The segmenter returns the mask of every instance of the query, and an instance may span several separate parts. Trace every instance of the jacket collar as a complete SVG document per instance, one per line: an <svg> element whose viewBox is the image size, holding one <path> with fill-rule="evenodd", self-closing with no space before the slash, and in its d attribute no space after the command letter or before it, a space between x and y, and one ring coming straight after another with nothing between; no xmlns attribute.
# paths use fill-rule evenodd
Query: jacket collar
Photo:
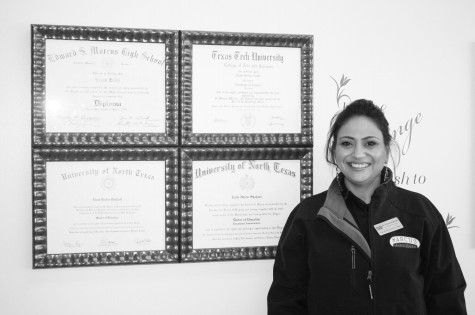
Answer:
<svg viewBox="0 0 475 315"><path fill-rule="evenodd" d="M372 197L372 203L374 199L379 199L385 196L388 190L392 189L394 182L392 181L393 173L390 168L387 168L387 176L385 168L381 172L381 184L375 190ZM339 173L335 178L345 200L350 192L346 186L344 182L344 177L343 173Z"/></svg>
<svg viewBox="0 0 475 315"><path fill-rule="evenodd" d="M367 255L370 260L371 257L371 250L369 245L357 226L356 222L347 207L344 199L347 195L346 187L340 187L340 186L336 177L332 182L328 190L325 202L322 208L319 209L317 216L322 217L335 229L345 235ZM374 192L372 198L372 203L380 204L387 196L389 191L394 187L394 183L391 179L392 177L392 173L390 169L388 169L388 180L382 183Z"/></svg>

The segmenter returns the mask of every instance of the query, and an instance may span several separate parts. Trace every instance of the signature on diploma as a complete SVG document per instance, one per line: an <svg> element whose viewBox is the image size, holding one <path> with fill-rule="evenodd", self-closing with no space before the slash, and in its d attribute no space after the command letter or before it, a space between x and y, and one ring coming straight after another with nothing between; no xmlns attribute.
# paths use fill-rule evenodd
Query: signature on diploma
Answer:
<svg viewBox="0 0 475 315"><path fill-rule="evenodd" d="M114 241L107 238L102 238L99 242L99 246L110 247L119 245L118 244L118 243Z"/></svg>
<svg viewBox="0 0 475 315"><path fill-rule="evenodd" d="M99 119L100 118L91 116L82 115L80 116L64 116L60 117L64 125L79 127L90 126L97 127L98 125Z"/></svg>
<svg viewBox="0 0 475 315"><path fill-rule="evenodd" d="M154 127L158 127L159 125L158 119L153 119L152 117L148 116L120 116L117 125L122 126L133 126Z"/></svg>
<svg viewBox="0 0 475 315"><path fill-rule="evenodd" d="M141 245L149 244L151 243L151 239L149 238L137 238L135 241L136 244Z"/></svg>
<svg viewBox="0 0 475 315"><path fill-rule="evenodd" d="M82 246L82 244L77 241L71 242L67 242L63 241L63 246L67 248L78 248Z"/></svg>
<svg viewBox="0 0 475 315"><path fill-rule="evenodd" d="M219 118L216 118L212 121L215 123L227 123L227 120Z"/></svg>
<svg viewBox="0 0 475 315"><path fill-rule="evenodd" d="M285 119L283 117L279 116L272 116L270 121L269 126L285 126Z"/></svg>

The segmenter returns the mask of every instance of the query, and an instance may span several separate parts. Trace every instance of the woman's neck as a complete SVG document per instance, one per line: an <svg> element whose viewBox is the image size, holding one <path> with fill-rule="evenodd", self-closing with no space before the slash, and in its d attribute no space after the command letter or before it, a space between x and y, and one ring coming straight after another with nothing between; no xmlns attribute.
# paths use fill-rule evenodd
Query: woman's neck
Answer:
<svg viewBox="0 0 475 315"><path fill-rule="evenodd" d="M367 204L371 203L371 198L373 194L376 189L380 184L380 181L379 176L374 182L368 185L368 184L356 185L352 183L345 178L344 180L347 188L349 190L357 197Z"/></svg>

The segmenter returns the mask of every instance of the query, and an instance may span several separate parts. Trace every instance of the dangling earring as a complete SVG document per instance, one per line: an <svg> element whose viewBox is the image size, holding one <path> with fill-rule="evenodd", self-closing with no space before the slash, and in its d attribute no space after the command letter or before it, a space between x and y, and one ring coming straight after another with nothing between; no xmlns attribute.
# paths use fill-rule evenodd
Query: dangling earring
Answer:
<svg viewBox="0 0 475 315"><path fill-rule="evenodd" d="M385 165L385 169L384 182L387 182L389 180L388 175L389 177L389 173L387 165Z"/></svg>
<svg viewBox="0 0 475 315"><path fill-rule="evenodd" d="M340 180L340 171L337 165L336 168L336 173L337 171L336 179L341 192L343 192L343 190Z"/></svg>

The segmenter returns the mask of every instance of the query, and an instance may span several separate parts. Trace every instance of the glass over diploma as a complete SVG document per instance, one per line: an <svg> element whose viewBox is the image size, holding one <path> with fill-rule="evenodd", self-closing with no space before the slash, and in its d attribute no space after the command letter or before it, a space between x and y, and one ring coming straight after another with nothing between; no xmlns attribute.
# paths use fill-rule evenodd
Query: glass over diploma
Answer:
<svg viewBox="0 0 475 315"><path fill-rule="evenodd" d="M195 44L193 48L192 57L192 80L193 84L192 105L192 133L282 133L297 134L301 132L302 125L301 92L301 49L296 47L231 46L223 45L201 45Z"/></svg>
<svg viewBox="0 0 475 315"><path fill-rule="evenodd" d="M287 217L292 209L300 200L300 160L219 160L215 161L193 161L193 249L210 248L242 247L263 246L273 246L277 244Z"/></svg>
<svg viewBox="0 0 475 315"><path fill-rule="evenodd" d="M55 162L46 162L47 188L48 193L47 204L47 229L48 233L47 254L81 253L90 252L165 250L165 161L89 161L85 162L69 161L57 161Z"/></svg>
<svg viewBox="0 0 475 315"><path fill-rule="evenodd" d="M45 84L46 88L45 103L46 133L52 133L165 133L165 43L124 42L47 39L45 56L46 74Z"/></svg>

